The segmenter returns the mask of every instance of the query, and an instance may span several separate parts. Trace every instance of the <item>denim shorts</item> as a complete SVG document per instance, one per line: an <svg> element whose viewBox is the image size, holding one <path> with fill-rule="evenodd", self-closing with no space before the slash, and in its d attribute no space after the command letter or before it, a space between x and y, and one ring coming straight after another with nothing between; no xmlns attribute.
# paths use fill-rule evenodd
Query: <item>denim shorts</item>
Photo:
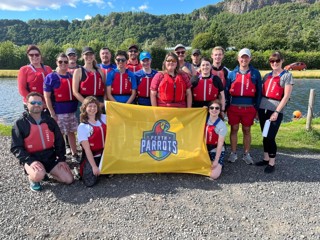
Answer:
<svg viewBox="0 0 320 240"><path fill-rule="evenodd" d="M225 151L222 151L218 162L221 166L224 166L224 161ZM216 152L212 151L210 153L209 151L209 156L211 161L213 162L215 160Z"/></svg>

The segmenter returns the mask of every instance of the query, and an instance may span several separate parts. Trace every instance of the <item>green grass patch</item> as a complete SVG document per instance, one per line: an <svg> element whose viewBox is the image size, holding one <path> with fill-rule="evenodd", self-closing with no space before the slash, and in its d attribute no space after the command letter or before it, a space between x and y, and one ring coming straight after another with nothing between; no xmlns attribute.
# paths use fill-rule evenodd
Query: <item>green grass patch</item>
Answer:
<svg viewBox="0 0 320 240"><path fill-rule="evenodd" d="M308 78L306 79L313 78L319 78L320 80L320 70L308 70L304 71L291 71L292 74L294 78ZM0 78L4 78L9 77L16 78L19 70L0 70ZM262 77L267 73L271 72L271 70L260 70L261 75Z"/></svg>
<svg viewBox="0 0 320 240"><path fill-rule="evenodd" d="M0 70L0 78L16 78L18 75L18 70Z"/></svg>
<svg viewBox="0 0 320 240"><path fill-rule="evenodd" d="M0 136L11 136L11 132L12 126L8 126L1 124L0 125Z"/></svg>
<svg viewBox="0 0 320 240"><path fill-rule="evenodd" d="M296 121L282 123L276 138L278 149L296 151L304 151L320 153L320 118L316 118L312 120L312 131L306 131L306 119L300 119ZM255 123L251 128L252 140L252 144L251 144L253 148L262 148L262 135L259 123ZM240 127L238 135L238 144L242 145L243 141L243 137L242 132ZM230 126L229 131L226 139L226 143L230 144L229 134L230 132Z"/></svg>
<svg viewBox="0 0 320 240"><path fill-rule="evenodd" d="M301 78L312 79L312 78L317 79L317 78L320 79L320 70L307 70L303 71L290 71L292 74L294 78L301 79ZM260 72L262 77L266 74L271 72L271 70L260 70Z"/></svg>

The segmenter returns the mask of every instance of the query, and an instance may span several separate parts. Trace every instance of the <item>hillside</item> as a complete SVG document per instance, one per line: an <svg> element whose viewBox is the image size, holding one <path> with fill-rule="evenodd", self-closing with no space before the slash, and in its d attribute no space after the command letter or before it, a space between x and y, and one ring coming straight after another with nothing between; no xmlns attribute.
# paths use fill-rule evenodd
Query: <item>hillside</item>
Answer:
<svg viewBox="0 0 320 240"><path fill-rule="evenodd" d="M319 51L320 32L315 30L319 28L320 5L317 0L293 0L289 1L279 0L227 0L221 3L194 10L191 14L153 15L142 12L111 13L105 16L97 15L90 20L82 21L75 20L71 22L63 20L53 21L38 19L25 22L18 20L0 20L0 42L9 41L20 46L33 43L40 44L48 41L60 45L70 45L83 46L88 44L95 45L107 45L114 49L120 48L130 42L136 42L143 46L173 46L180 42L187 45L191 45L194 38L201 33L216 34L216 40L211 45L219 44L225 47L230 46L240 47L244 45L254 49L264 50L269 49L283 49L299 51L303 50L308 51L312 50Z"/></svg>

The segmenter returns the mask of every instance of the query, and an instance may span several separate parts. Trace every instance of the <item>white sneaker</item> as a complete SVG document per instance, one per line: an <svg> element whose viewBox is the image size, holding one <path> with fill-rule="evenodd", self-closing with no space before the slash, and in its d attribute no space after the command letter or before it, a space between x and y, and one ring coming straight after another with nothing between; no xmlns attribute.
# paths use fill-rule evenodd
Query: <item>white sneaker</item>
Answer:
<svg viewBox="0 0 320 240"><path fill-rule="evenodd" d="M72 154L71 149L72 148L66 148L66 155L71 155Z"/></svg>
<svg viewBox="0 0 320 240"><path fill-rule="evenodd" d="M235 153L231 152L228 158L228 161L234 163L238 158L237 153Z"/></svg>
<svg viewBox="0 0 320 240"><path fill-rule="evenodd" d="M250 154L251 153L245 153L247 154L243 154L243 156L242 160L246 162L245 163L249 165L253 164L253 160Z"/></svg>

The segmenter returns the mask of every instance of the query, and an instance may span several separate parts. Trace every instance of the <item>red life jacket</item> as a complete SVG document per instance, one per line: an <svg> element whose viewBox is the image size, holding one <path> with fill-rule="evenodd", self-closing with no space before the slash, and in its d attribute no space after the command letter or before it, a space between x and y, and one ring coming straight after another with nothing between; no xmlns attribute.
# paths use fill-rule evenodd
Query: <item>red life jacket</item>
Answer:
<svg viewBox="0 0 320 240"><path fill-rule="evenodd" d="M48 149L53 148L54 144L55 137L53 132L48 128L48 124L46 123L37 124L33 124L30 122L30 132L28 136L24 139L24 146L27 152L29 153L33 153L41 151Z"/></svg>
<svg viewBox="0 0 320 240"><path fill-rule="evenodd" d="M223 85L223 87L224 89L226 85L226 81L224 69L223 67L221 70L216 70L212 69L212 71L211 71L213 75L218 76L220 78Z"/></svg>
<svg viewBox="0 0 320 240"><path fill-rule="evenodd" d="M56 103L57 102L61 102L74 101L77 99L73 96L72 89L72 78L71 74L68 74L68 78L61 78L61 77L58 73L57 76L58 76L60 81L60 85L58 88L54 89L54 94Z"/></svg>
<svg viewBox="0 0 320 240"><path fill-rule="evenodd" d="M101 126L91 126L93 129L92 135L88 138L89 143L91 151L92 151L93 155L94 156L103 152L104 144L105 146L106 128L106 124L100 121L101 122Z"/></svg>
<svg viewBox="0 0 320 240"><path fill-rule="evenodd" d="M214 86L212 76L209 78L205 79L204 80L200 74L198 84L194 89L193 87L193 93L194 101L211 101L217 99L219 92L218 88L217 88Z"/></svg>
<svg viewBox="0 0 320 240"><path fill-rule="evenodd" d="M218 140L219 136L215 131L216 125L219 123L220 119L219 117L214 123L213 125L208 125L208 123L207 123L205 128L206 140L206 144L211 145L215 145L215 147L218 143Z"/></svg>
<svg viewBox="0 0 320 240"><path fill-rule="evenodd" d="M107 79L107 77L108 73L114 68L109 67L111 68L106 69L100 66L100 68L105 75L105 79Z"/></svg>
<svg viewBox="0 0 320 240"><path fill-rule="evenodd" d="M284 92L284 88L280 85L280 79L284 72L283 72L278 76L273 77L271 72L267 78L267 80L263 83L262 94L265 97L277 100L281 100L283 96Z"/></svg>
<svg viewBox="0 0 320 240"><path fill-rule="evenodd" d="M137 90L139 98L140 97L150 97L150 88L151 82L153 78L154 77L150 77L146 76L140 79L140 85L139 83Z"/></svg>
<svg viewBox="0 0 320 240"><path fill-rule="evenodd" d="M138 64L128 63L126 67L128 70L134 73L142 69L142 66L139 62Z"/></svg>
<svg viewBox="0 0 320 240"><path fill-rule="evenodd" d="M132 86L131 79L126 71L124 74L117 71L114 75L114 80L113 80L111 88L113 96L114 95L131 95L132 91Z"/></svg>
<svg viewBox="0 0 320 240"><path fill-rule="evenodd" d="M48 73L45 66L42 64L41 64L43 71L37 71L35 67L29 63L28 68L29 66L34 74L34 78L32 81L28 82L27 83L27 87L30 92L37 92L41 94L43 94L43 86L45 77Z"/></svg>
<svg viewBox="0 0 320 240"><path fill-rule="evenodd" d="M256 92L256 86L252 81L250 72L249 72L245 74L236 73L236 78L234 82L232 82L231 87L229 91L231 95L231 96L235 96L237 97L241 96L250 97L254 97Z"/></svg>
<svg viewBox="0 0 320 240"><path fill-rule="evenodd" d="M180 102L185 101L186 93L186 84L183 79L181 75L177 75L174 80L169 74L165 73L164 72L164 77L160 83L159 85L158 92L158 96L161 101L169 103L172 102Z"/></svg>
<svg viewBox="0 0 320 240"><path fill-rule="evenodd" d="M104 96L105 92L105 85L102 79L102 77L98 70L93 72L90 72L86 71L82 66L82 75L84 75L87 77L85 79L84 76L82 76L82 78L80 84L80 94L86 96Z"/></svg>

